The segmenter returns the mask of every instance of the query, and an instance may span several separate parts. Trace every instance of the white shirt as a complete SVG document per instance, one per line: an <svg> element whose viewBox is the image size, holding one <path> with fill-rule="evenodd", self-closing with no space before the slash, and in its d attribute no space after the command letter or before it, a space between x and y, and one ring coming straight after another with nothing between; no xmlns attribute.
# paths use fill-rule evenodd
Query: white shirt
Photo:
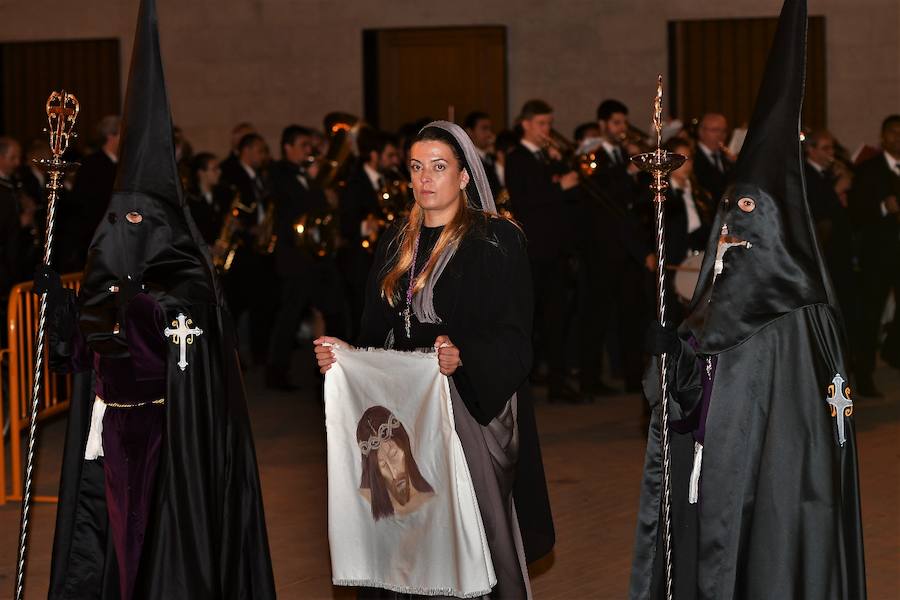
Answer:
<svg viewBox="0 0 900 600"><path fill-rule="evenodd" d="M523 138L519 141L523 146L533 153L541 152L542 148L529 141Z"/></svg>
<svg viewBox="0 0 900 600"><path fill-rule="evenodd" d="M103 151L106 156L111 160L113 164L117 164L118 160L117 156L108 152L104 149Z"/></svg>
<svg viewBox="0 0 900 600"><path fill-rule="evenodd" d="M620 149L607 140L604 140L600 143L610 158L615 164L619 164L619 159L624 160L624 157Z"/></svg>
<svg viewBox="0 0 900 600"><path fill-rule="evenodd" d="M37 168L31 165L30 170L33 175L37 180L42 190L45 186L46 182L46 178L44 172Z"/></svg>
<svg viewBox="0 0 900 600"><path fill-rule="evenodd" d="M702 150L709 162L719 170L721 165L722 168L724 168L723 158L720 152L718 153L720 162L718 164L716 160L716 155L718 151L712 150L705 146L702 142L698 142L697 146Z"/></svg>
<svg viewBox="0 0 900 600"><path fill-rule="evenodd" d="M256 202L257 224L261 224L265 221L266 209L262 202ZM256 171L251 167L239 160L241 166L257 187L259 183L257 179ZM242 201L246 201L242 199Z"/></svg>
<svg viewBox="0 0 900 600"><path fill-rule="evenodd" d="M806 160L807 164L808 164L816 170L819 175L824 175L825 171L825 167L824 167L813 161L809 159Z"/></svg>
<svg viewBox="0 0 900 600"><path fill-rule="evenodd" d="M495 160L492 161L494 170L496 174L502 187L504 180L504 170L502 166ZM483 163L487 159L488 155L487 151L476 147L476 151L481 159Z"/></svg>
<svg viewBox="0 0 900 600"><path fill-rule="evenodd" d="M896 174L900 177L900 160L896 159L887 152L885 150L884 156L889 168ZM880 206L881 213L883 217L889 215L885 202L883 201Z"/></svg>
<svg viewBox="0 0 900 600"><path fill-rule="evenodd" d="M678 183L673 177L670 181L670 187L674 190L681 190L685 206L687 217L687 233L692 233L700 228L702 224L693 196L690 180L686 180L683 186Z"/></svg>
<svg viewBox="0 0 900 600"><path fill-rule="evenodd" d="M364 171L369 179L372 186L375 191L380 191L382 185L383 177L378 171L374 169L368 164L364 164L363 167Z"/></svg>

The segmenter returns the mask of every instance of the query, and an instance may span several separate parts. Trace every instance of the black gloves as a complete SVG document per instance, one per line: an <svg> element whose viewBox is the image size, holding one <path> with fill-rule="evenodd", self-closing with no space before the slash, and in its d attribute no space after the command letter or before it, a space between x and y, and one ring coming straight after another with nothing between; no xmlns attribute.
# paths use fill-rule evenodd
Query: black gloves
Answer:
<svg viewBox="0 0 900 600"><path fill-rule="evenodd" d="M668 325L664 327L657 321L653 320L649 325L645 333L644 349L647 353L655 356L659 356L663 354L673 354L678 352L681 347L681 342L678 336L674 325Z"/></svg>
<svg viewBox="0 0 900 600"><path fill-rule="evenodd" d="M41 265L35 271L32 291L39 296L47 292L48 308L54 304L58 304L63 295L63 289L60 277L52 268L46 265Z"/></svg>

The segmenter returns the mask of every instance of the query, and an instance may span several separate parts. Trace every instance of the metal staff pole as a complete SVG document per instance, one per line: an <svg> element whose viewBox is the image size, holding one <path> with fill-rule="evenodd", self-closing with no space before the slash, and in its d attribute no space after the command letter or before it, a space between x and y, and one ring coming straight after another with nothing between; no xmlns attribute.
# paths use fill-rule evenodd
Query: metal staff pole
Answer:
<svg viewBox="0 0 900 600"><path fill-rule="evenodd" d="M668 174L682 165L687 158L678 154L662 150L662 102L663 94L662 75L659 75L654 107L653 125L657 136L657 146L655 151L634 156L632 160L640 169L651 174L652 178L651 188L654 192L657 260L656 295L657 317L661 326L666 327L665 244L664 215L665 190L668 186ZM663 353L659 360L660 397L661 415L660 421L662 444L662 459L663 468L662 495L663 535L665 554L665 579L667 600L672 600L673 593L671 521L670 508L671 480L669 419L668 402L668 371L667 354Z"/></svg>
<svg viewBox="0 0 900 600"><path fill-rule="evenodd" d="M49 126L50 148L54 158L35 161L47 170L49 176L48 189L48 209L43 260L44 267L50 266L54 235L55 215L58 190L63 187L63 180L66 172L77 167L77 163L70 163L62 160L63 153L67 150L70 139L75 137L74 126L79 110L79 103L75 96L63 91L50 93L46 106ZM39 322L35 349L33 386L24 491L22 502L15 596L16 600L23 599L30 506L31 502L38 409L41 390L47 303L47 292L43 291L40 298Z"/></svg>

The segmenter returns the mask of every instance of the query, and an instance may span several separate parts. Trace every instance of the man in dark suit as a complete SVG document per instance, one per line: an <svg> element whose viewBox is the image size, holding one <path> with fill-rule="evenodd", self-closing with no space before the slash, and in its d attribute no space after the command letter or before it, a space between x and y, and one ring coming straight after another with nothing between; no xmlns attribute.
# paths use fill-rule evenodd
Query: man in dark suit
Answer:
<svg viewBox="0 0 900 600"><path fill-rule="evenodd" d="M464 128L471 139L481 159L492 194L496 200L503 187L503 183L501 175L502 167L498 163L494 151L494 143L496 138L490 116L486 113L478 111L474 111L467 116L463 123Z"/></svg>
<svg viewBox="0 0 900 600"><path fill-rule="evenodd" d="M881 331L881 319L886 300L892 288L896 297L900 297L900 199L900 115L891 115L884 120L881 131L882 153L865 162L858 167L849 197L849 210L860 233L861 296L860 350L857 365L857 390L860 395L877 397L881 396L872 379ZM881 355L893 366L900 368L900 339L900 318L895 317Z"/></svg>
<svg viewBox="0 0 900 600"><path fill-rule="evenodd" d="M266 384L269 388L289 391L296 388L288 376L293 347L304 312L312 305L325 315L327 335L344 336L344 311L339 276L331 255L317 256L317 249L308 244L299 243L297 225L303 217L325 216L330 210L324 191L315 187L314 178L306 169L312 150L313 130L292 124L283 130L281 141L282 159L272 165L270 183L272 199L275 203L275 217L274 228L277 238L275 249L275 268L280 287L281 300L275 319L267 367Z"/></svg>
<svg viewBox="0 0 900 600"><path fill-rule="evenodd" d="M725 146L728 133L728 124L724 115L716 113L707 113L700 119L697 132L698 142L694 160L696 176L701 187L710 192L715 202L720 200L731 180L735 157L729 154Z"/></svg>
<svg viewBox="0 0 900 600"><path fill-rule="evenodd" d="M231 133L231 147L226 157L219 165L225 180L229 181L237 177L236 173L241 170L239 156L239 146L241 141L245 136L253 133L257 133L252 124L247 122L241 122L234 126Z"/></svg>
<svg viewBox="0 0 900 600"><path fill-rule="evenodd" d="M120 119L118 115L109 115L101 120L97 127L97 135L99 142L99 149L85 158L77 171L70 201L61 203L60 223L61 229L60 235L65 242L62 247L73 246L60 254L62 272L81 270L85 262L92 237L98 225L105 215L112 195L112 191L117 172Z"/></svg>
<svg viewBox="0 0 900 600"><path fill-rule="evenodd" d="M847 207L842 202L836 190L836 179L832 168L835 160L835 139L828 130L821 129L808 132L803 145L806 158L804 168L808 202L825 263L829 271L847 331L851 353L856 354L858 345L858 283L854 266L855 237Z"/></svg>
<svg viewBox="0 0 900 600"><path fill-rule="evenodd" d="M553 123L553 108L541 100L529 100L523 107L518 120L522 133L519 145L506 156L506 182L513 211L523 228L528 241L528 249L535 293L535 333L540 336L540 343L535 345L538 357L545 359L548 367L548 397L550 401L565 401L576 402L584 399L565 384L565 337L568 289L571 285L569 260L573 253L572 232L572 204L578 201L578 174L560 165L558 153L547 147Z"/></svg>
<svg viewBox="0 0 900 600"><path fill-rule="evenodd" d="M5 322L8 295L11 288L16 282L18 267L18 258L17 254L20 225L18 202L19 186L14 174L21 161L21 148L17 141L8 137L0 137L0 317ZM0 342L4 342L6 326L0 336Z"/></svg>
<svg viewBox="0 0 900 600"><path fill-rule="evenodd" d="M609 314L616 314L616 338L618 342L618 357L627 393L639 392L643 368L643 353L640 338L633 333L643 330L650 318L651 279L649 274L655 269L655 255L650 243L649 222L652 218L645 179L629 158L640 150L624 142L628 129L628 108L619 101L609 98L599 104L596 115L602 144L595 151L595 169L592 176L593 186L605 202L590 202L591 218L586 220L594 226L584 255L592 286L590 295L596 299L598 316L604 320L598 324L598 336L604 340L609 330Z"/></svg>
<svg viewBox="0 0 900 600"><path fill-rule="evenodd" d="M339 200L342 246L338 258L340 270L344 279L350 311L351 337L355 339L361 321L365 297L366 282L373 258L374 242L378 235L381 227L378 222L382 215L379 196L387 182L385 177L399 177L400 156L396 137L370 129L365 129L360 132L357 142L359 153L359 163L353 170L341 192Z"/></svg>
<svg viewBox="0 0 900 600"><path fill-rule="evenodd" d="M237 168L233 169L228 178L222 172L222 181L236 189L246 210L239 212L237 237L242 241L225 281L225 288L231 310L237 320L247 311L249 319L249 339L253 363L265 364L269 341L269 336L277 301L274 272L274 261L267 248L260 246L267 241L260 238L266 223L269 199L263 172L269 157L268 148L263 138L254 132L244 136L238 144Z"/></svg>

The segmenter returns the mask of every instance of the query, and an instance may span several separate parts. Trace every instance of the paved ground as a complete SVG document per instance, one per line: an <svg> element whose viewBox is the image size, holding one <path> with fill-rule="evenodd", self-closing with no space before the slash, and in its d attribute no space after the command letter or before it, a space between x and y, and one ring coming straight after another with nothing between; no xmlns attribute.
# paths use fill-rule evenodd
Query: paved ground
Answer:
<svg viewBox="0 0 900 600"><path fill-rule="evenodd" d="M644 441L639 399L623 395L589 406L538 405L538 417L558 536L555 554L532 569L535 597L543 599L620 599L626 597ZM264 493L276 580L280 599L353 598L353 593L331 587L325 515L326 488L323 414L309 391L290 395L264 392L258 372L250 371L247 381ZM889 397L880 401L859 401L856 410L870 599L896 599L900 582L900 373L884 368L877 373L878 382ZM46 597L50 552L55 506L43 504L34 510L27 590L29 598ZM0 506L0 598L9 598L13 585L19 510L17 505ZM64 418L43 427L37 491L41 494L55 494Z"/></svg>

